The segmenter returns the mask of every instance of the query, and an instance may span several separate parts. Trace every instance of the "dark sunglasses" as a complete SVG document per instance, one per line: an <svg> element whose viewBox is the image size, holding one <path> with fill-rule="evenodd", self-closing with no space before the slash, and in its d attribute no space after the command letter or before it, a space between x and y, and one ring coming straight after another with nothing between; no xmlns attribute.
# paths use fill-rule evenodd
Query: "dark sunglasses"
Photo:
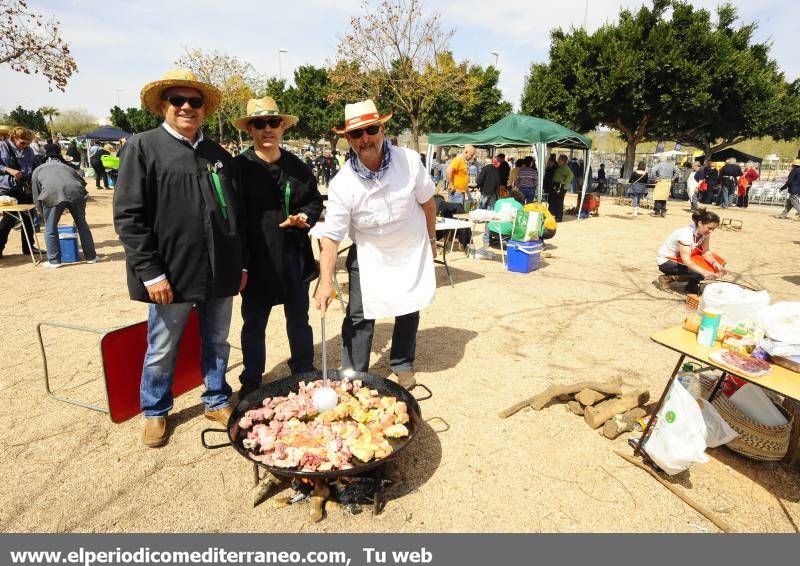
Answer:
<svg viewBox="0 0 800 566"><path fill-rule="evenodd" d="M259 130L264 129L268 125L273 129L280 127L283 122L283 119L278 117L272 117L267 119L261 118L257 118L250 121L248 124Z"/></svg>
<svg viewBox="0 0 800 566"><path fill-rule="evenodd" d="M175 95L163 98L166 100L173 106L177 108L181 108L187 102L189 103L190 107L194 109L198 109L203 106L204 102L202 97L188 97Z"/></svg>
<svg viewBox="0 0 800 566"><path fill-rule="evenodd" d="M350 138L355 139L360 139L365 132L370 135L376 135L380 130L380 125L371 125L365 128L353 130L347 133Z"/></svg>

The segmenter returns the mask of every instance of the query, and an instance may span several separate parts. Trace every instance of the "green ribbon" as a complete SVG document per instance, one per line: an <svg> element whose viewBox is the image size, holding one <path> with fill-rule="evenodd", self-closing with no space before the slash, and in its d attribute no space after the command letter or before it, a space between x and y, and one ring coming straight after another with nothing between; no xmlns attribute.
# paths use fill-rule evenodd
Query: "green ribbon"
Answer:
<svg viewBox="0 0 800 566"><path fill-rule="evenodd" d="M228 211L221 184L219 177L217 173L211 164L208 164L208 169L215 189L215 193L220 207L223 218L226 220L228 219Z"/></svg>
<svg viewBox="0 0 800 566"><path fill-rule="evenodd" d="M285 214L287 218L289 217L290 207L291 190L291 186L290 181L287 181L284 188L284 202Z"/></svg>

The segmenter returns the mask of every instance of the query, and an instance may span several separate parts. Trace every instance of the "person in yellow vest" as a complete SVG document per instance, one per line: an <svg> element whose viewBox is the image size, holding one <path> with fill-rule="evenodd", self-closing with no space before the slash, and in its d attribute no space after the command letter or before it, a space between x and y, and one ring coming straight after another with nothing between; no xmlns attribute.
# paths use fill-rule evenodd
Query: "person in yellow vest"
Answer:
<svg viewBox="0 0 800 566"><path fill-rule="evenodd" d="M469 199L468 187L469 181L468 167L467 163L474 158L476 151L472 145L466 145L462 153L455 156L451 162L447 169L447 179L450 189L448 202L459 203L463 203Z"/></svg>

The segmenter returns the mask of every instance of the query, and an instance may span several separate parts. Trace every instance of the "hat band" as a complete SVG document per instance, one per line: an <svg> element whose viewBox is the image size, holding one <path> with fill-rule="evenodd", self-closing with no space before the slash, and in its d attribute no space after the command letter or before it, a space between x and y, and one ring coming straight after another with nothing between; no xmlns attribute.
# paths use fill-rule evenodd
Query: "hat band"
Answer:
<svg viewBox="0 0 800 566"><path fill-rule="evenodd" d="M345 123L346 127L350 127L366 121L379 119L380 117L379 113L376 112L347 119Z"/></svg>
<svg viewBox="0 0 800 566"><path fill-rule="evenodd" d="M253 112L251 116L274 115L278 115L280 114L278 111L265 109L266 110L261 110Z"/></svg>

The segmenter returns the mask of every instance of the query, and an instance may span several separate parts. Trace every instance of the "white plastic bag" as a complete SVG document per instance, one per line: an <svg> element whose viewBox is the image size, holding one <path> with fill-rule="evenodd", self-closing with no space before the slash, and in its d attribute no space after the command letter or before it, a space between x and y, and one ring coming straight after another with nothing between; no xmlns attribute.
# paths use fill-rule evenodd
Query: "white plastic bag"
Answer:
<svg viewBox="0 0 800 566"><path fill-rule="evenodd" d="M729 426L712 404L702 399L697 399L697 403L701 408L701 412L707 428L706 437L706 445L711 448L717 447L728 443L735 439L739 434Z"/></svg>
<svg viewBox="0 0 800 566"><path fill-rule="evenodd" d="M706 287L701 298L700 310L707 307L718 309L722 312L720 324L727 327L735 327L739 322L754 323L758 321L759 311L770 304L770 297L767 291L753 291L731 283L721 282L715 282Z"/></svg>
<svg viewBox="0 0 800 566"><path fill-rule="evenodd" d="M690 467L694 463L707 463L709 458L705 455L707 428L700 408L694 398L675 380L658 415L657 420L645 445L644 449L653 461L657 465L669 475L675 475Z"/></svg>
<svg viewBox="0 0 800 566"><path fill-rule="evenodd" d="M780 302L768 306L760 310L758 320L759 324L764 330L767 336L773 340L790 344L800 344L800 302Z"/></svg>

